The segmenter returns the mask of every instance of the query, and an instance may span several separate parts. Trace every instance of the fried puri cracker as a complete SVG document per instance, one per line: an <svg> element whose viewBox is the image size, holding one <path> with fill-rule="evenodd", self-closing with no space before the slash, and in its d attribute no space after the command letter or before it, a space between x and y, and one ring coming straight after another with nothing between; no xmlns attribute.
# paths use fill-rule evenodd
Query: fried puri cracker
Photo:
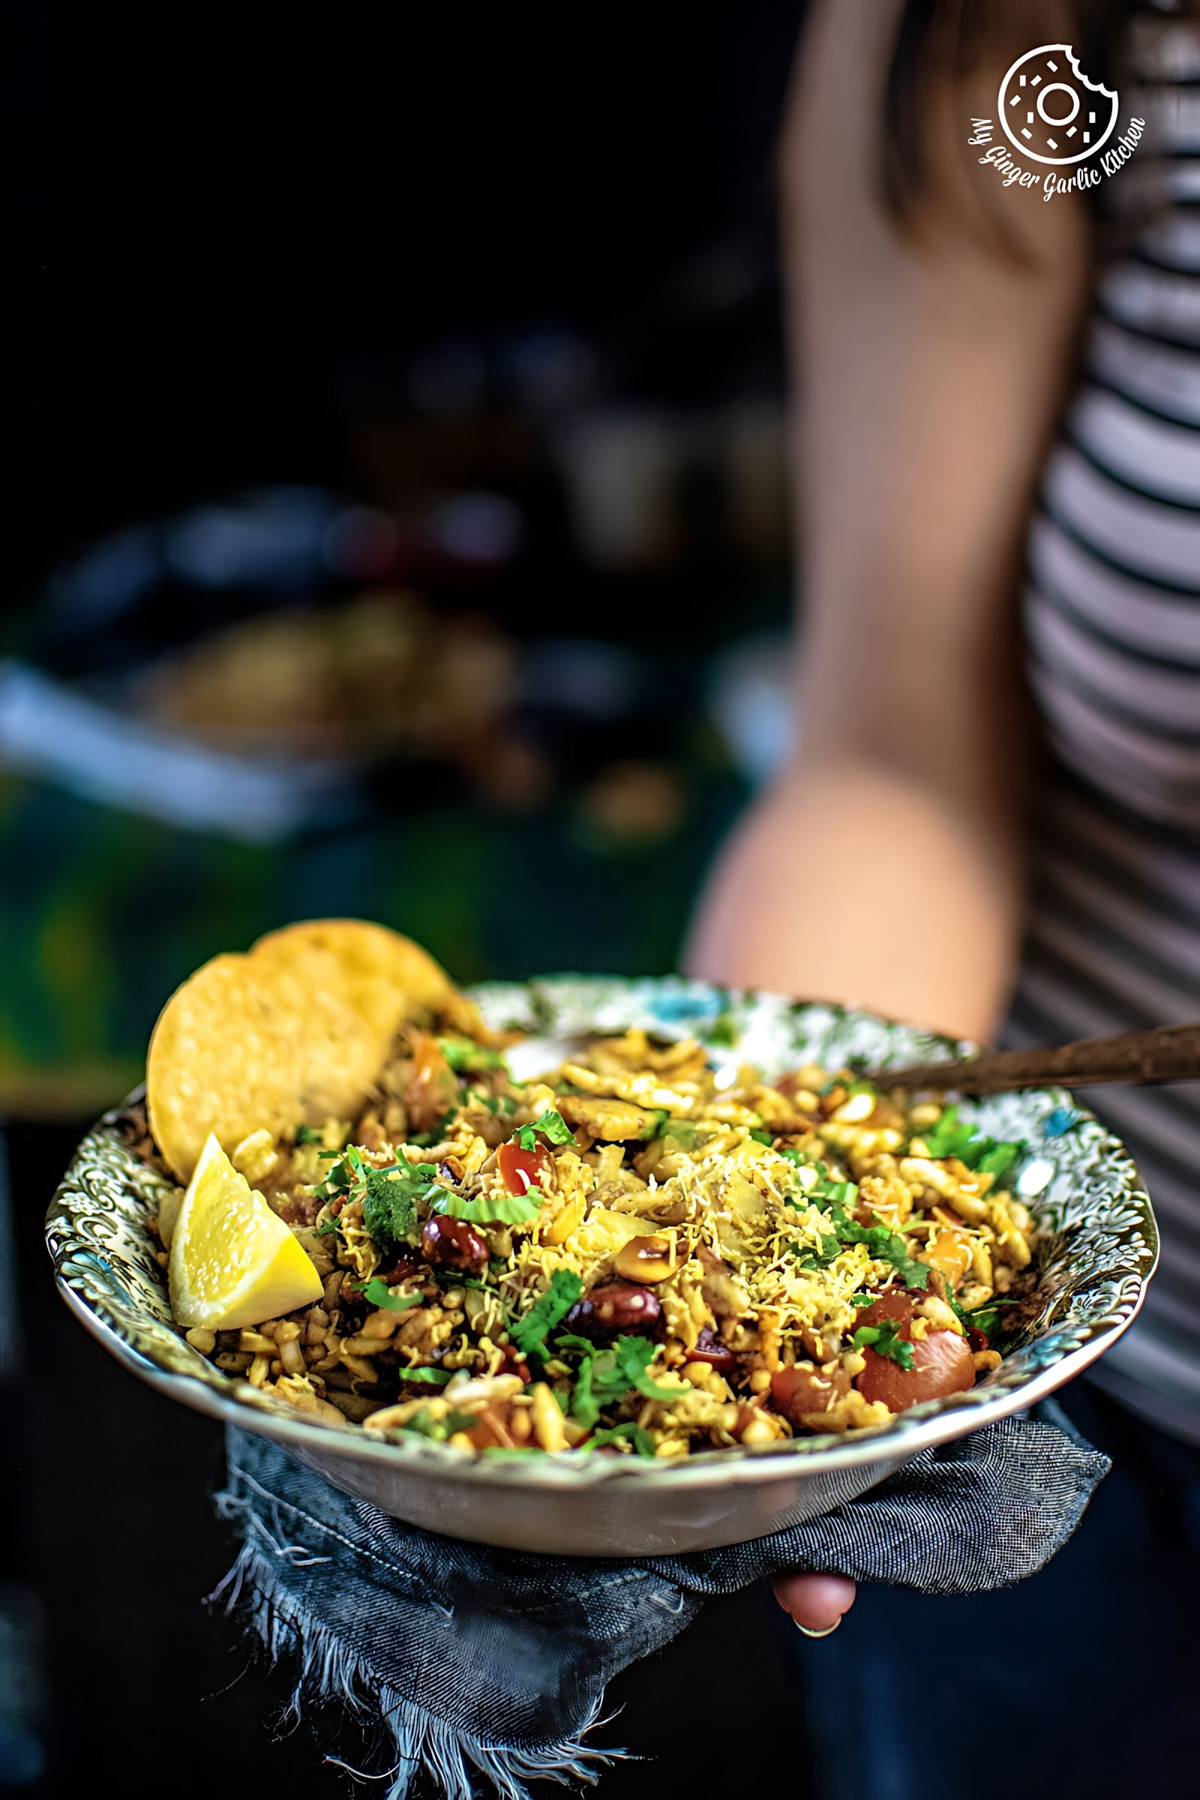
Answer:
<svg viewBox="0 0 1200 1800"><path fill-rule="evenodd" d="M355 1117L401 1023L454 996L452 985L436 963L410 941L381 927L345 919L291 926L261 939L248 954L221 954L202 967L171 996L155 1027L147 1058L147 1105L152 1132L166 1161L181 1181L187 1181L210 1131L228 1152L252 1131L265 1128L277 1136L290 1136L298 1124Z"/></svg>
<svg viewBox="0 0 1200 1800"><path fill-rule="evenodd" d="M254 953L281 955L287 960L301 943L334 955L342 967L354 1005L387 1042L414 1009L442 1008L456 992L448 977L432 957L411 940L381 925L348 919L302 921L266 935L255 944Z"/></svg>

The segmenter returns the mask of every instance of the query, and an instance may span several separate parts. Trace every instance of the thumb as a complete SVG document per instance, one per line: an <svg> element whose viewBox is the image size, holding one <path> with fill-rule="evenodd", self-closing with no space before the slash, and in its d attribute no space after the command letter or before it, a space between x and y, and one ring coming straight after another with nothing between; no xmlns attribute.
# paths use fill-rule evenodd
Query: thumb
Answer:
<svg viewBox="0 0 1200 1800"><path fill-rule="evenodd" d="M854 1581L841 1576L824 1574L796 1573L777 1577L773 1584L776 1599L800 1629L813 1636L824 1636L836 1629L843 1616L854 1604L857 1589Z"/></svg>

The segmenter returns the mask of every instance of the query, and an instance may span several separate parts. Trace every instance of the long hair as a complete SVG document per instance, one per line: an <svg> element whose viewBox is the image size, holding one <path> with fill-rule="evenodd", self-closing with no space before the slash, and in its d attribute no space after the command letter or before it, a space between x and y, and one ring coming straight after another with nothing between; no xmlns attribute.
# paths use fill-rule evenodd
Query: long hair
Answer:
<svg viewBox="0 0 1200 1800"><path fill-rule="evenodd" d="M887 197L896 211L906 213L925 186L927 172L922 131L922 98L932 81L964 77L987 56L998 61L1008 51L1013 56L1060 35L1076 47L1084 69L1107 85L1119 84L1124 69L1130 21L1141 8L1136 0L1017 0L908 0L901 22L887 82L884 112L884 175ZM1177 10L1190 14L1198 9L1184 0Z"/></svg>

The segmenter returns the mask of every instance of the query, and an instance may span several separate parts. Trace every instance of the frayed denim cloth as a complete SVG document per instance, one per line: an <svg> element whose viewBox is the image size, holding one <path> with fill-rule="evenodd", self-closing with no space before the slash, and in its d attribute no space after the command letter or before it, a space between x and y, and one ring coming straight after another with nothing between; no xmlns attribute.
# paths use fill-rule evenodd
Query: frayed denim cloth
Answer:
<svg viewBox="0 0 1200 1800"><path fill-rule="evenodd" d="M244 1621L272 1660L290 1654L299 1665L290 1711L334 1698L390 1735L387 1800L402 1800L419 1770L428 1772L450 1800L471 1800L474 1772L489 1779L505 1800L525 1800L527 1780L594 1781L611 1753L590 1750L583 1739L601 1715L606 1684L620 1669L660 1648L686 1626L709 1595L729 1593L787 1569L823 1571L940 1594L971 1593L1009 1585L1041 1569L1070 1536L1109 1466L1051 1402L1032 1416L1015 1416L915 1458L869 1493L815 1520L737 1546L639 1562L538 1556L453 1540L406 1525L332 1487L267 1439L232 1427L227 1432L228 1481L216 1504L241 1539L237 1562L213 1595Z"/></svg>

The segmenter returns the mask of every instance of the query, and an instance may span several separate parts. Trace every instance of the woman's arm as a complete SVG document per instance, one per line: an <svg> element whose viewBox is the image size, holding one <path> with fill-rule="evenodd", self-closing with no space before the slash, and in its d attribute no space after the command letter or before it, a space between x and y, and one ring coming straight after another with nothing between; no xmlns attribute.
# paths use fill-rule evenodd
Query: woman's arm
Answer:
<svg viewBox="0 0 1200 1800"><path fill-rule="evenodd" d="M926 190L902 228L881 200L879 141L884 84L900 10L899 0L816 0L781 146L790 346L797 394L794 465L804 636L797 691L802 737L789 768L750 815L720 860L697 918L688 962L695 972L726 982L864 1003L886 1013L986 1039L1004 1008L1022 921L1024 792L1030 747L1012 622L1022 546L1040 460L1064 391L1089 262L1085 217L1072 201L1004 187L964 144L970 117L993 115L1000 71L1038 36L1009 45L1000 31L1024 29L1026 7L997 3L998 39L970 82L943 81L926 95ZM790 1575L775 1582L778 1601L807 1631L831 1630L854 1601L854 1583L832 1575Z"/></svg>
<svg viewBox="0 0 1200 1800"><path fill-rule="evenodd" d="M972 114L993 114L1000 72L1025 45L1002 42L965 84L947 78L926 95L926 189L902 224L882 200L880 137L883 92L900 6L893 0L817 0L799 65L782 146L783 221L788 287L788 327L796 392L794 461L804 635L797 691L802 737L791 765L747 819L718 864L697 918L688 960L693 971L723 981L855 1002L952 1031L987 1038L1003 1009L1021 926L1023 794L1030 750L1012 621L1022 545L1041 456L1063 396L1088 265L1087 222L1075 201L1005 187L966 144Z"/></svg>

